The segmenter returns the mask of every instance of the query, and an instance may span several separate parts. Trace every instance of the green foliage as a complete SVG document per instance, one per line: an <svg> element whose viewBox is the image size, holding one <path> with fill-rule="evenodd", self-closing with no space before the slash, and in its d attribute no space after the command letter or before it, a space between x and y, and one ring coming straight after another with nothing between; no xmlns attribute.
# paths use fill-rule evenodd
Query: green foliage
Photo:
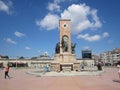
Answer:
<svg viewBox="0 0 120 90"><path fill-rule="evenodd" d="M24 59L24 57L22 56L20 57L18 58L20 59Z"/></svg>
<svg viewBox="0 0 120 90"><path fill-rule="evenodd" d="M6 55L7 56L1 56L1 58L9 59L10 58Z"/></svg>
<svg viewBox="0 0 120 90"><path fill-rule="evenodd" d="M37 59L37 57L33 57L30 59Z"/></svg>

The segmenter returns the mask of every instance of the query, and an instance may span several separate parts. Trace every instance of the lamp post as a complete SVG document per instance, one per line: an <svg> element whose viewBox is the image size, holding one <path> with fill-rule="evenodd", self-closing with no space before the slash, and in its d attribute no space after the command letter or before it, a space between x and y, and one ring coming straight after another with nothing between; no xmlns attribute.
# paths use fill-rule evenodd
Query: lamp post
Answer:
<svg viewBox="0 0 120 90"><path fill-rule="evenodd" d="M18 55L16 58L16 69L17 67L17 63Z"/></svg>

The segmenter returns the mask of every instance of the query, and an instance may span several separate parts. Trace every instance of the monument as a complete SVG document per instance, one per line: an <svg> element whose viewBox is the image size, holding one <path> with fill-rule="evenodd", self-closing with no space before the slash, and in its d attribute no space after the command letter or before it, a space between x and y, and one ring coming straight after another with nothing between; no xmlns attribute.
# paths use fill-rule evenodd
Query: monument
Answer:
<svg viewBox="0 0 120 90"><path fill-rule="evenodd" d="M91 57L92 54L91 51L83 51L83 58L78 60L78 59L76 60L75 50L76 44L77 43L72 43L71 38L71 20L69 19L63 19L59 20L59 29L60 35L58 43L56 44L55 51L54 59L37 59L27 60L25 59L21 60L17 59L9 60L0 60L1 63L5 64L9 62L9 63L13 63L14 66L14 63L19 63L20 62L24 63L29 67L35 68L39 68L39 70L32 71L29 73L33 74L42 73L44 74L45 72L56 71L54 72L58 71L56 72L65 71L79 71L83 70L83 68L81 68L81 65L86 66L91 68L91 66L92 68L94 64L94 60ZM97 67L101 68L99 66ZM17 64L15 65L18 66ZM98 69L100 70L102 69ZM85 67L84 69L85 70Z"/></svg>
<svg viewBox="0 0 120 90"><path fill-rule="evenodd" d="M69 19L63 19L59 20L59 26L60 34L60 38L59 42L56 44L55 52L54 61L51 65L53 70L54 70L54 68L61 71L66 70L70 70L70 71L74 70L78 70L79 67L80 69L80 63L76 61L75 48L76 44L73 44L71 41L71 29L70 31L71 27L71 20Z"/></svg>

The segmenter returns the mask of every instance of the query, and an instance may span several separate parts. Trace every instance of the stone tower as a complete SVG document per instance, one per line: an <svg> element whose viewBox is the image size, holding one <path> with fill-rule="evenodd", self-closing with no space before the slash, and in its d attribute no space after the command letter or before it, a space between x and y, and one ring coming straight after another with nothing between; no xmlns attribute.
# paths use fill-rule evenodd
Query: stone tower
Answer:
<svg viewBox="0 0 120 90"><path fill-rule="evenodd" d="M65 62L70 63L71 63L76 61L76 57L75 54L72 53L71 42L71 29L70 31L71 27L71 20L69 19L62 19L60 20L59 21L59 26L60 34L59 49L59 53L55 54L55 61L62 63L67 63Z"/></svg>
<svg viewBox="0 0 120 90"><path fill-rule="evenodd" d="M70 27L70 19L62 19L58 21L60 22L59 23L60 37L60 54L66 54L64 53L68 54L71 54L71 40ZM62 45L63 46L62 44L64 40L66 43L66 47L63 49Z"/></svg>

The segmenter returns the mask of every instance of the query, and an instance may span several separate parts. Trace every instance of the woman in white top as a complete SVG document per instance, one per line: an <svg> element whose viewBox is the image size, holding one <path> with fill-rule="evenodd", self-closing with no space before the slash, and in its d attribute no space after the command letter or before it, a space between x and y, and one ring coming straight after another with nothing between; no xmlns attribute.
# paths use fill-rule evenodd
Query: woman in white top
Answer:
<svg viewBox="0 0 120 90"><path fill-rule="evenodd" d="M119 80L120 78L120 65L117 65L118 69L118 70Z"/></svg>

